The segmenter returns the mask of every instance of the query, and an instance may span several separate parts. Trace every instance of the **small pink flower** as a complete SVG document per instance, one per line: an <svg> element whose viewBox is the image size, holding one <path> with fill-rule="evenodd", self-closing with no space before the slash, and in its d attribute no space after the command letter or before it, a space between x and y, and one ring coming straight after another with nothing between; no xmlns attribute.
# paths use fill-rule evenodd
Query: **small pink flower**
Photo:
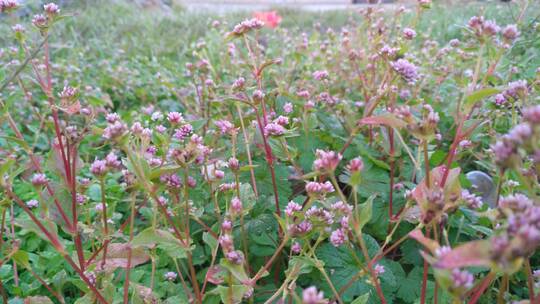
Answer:
<svg viewBox="0 0 540 304"><path fill-rule="evenodd" d="M162 125L159 125L155 127L156 132L160 133L161 134L165 133L167 129L166 127Z"/></svg>
<svg viewBox="0 0 540 304"><path fill-rule="evenodd" d="M161 112L157 111L155 112L153 112L151 116L151 120L153 121L157 121L162 120L164 116L163 115Z"/></svg>
<svg viewBox="0 0 540 304"><path fill-rule="evenodd" d="M57 15L60 11L59 6L54 3L48 3L43 6L46 13L51 16Z"/></svg>
<svg viewBox="0 0 540 304"><path fill-rule="evenodd" d="M37 173L33 175L31 179L31 183L35 186L43 186L47 184L48 180L45 174L39 173Z"/></svg>
<svg viewBox="0 0 540 304"><path fill-rule="evenodd" d="M463 149L467 149L471 147L472 147L472 142L469 140L464 139L459 142L459 147Z"/></svg>
<svg viewBox="0 0 540 304"><path fill-rule="evenodd" d="M245 83L245 79L242 77L240 77L236 79L233 84L232 87L233 90L240 90L244 87Z"/></svg>
<svg viewBox="0 0 540 304"><path fill-rule="evenodd" d="M517 26L514 24L510 24L512 25L508 25L502 30L502 34L505 39L509 41L512 41L519 37L520 33L518 30Z"/></svg>
<svg viewBox="0 0 540 304"><path fill-rule="evenodd" d="M282 126L285 126L289 124L289 118L287 116L283 116L281 115L275 119L274 122Z"/></svg>
<svg viewBox="0 0 540 304"><path fill-rule="evenodd" d="M267 124L264 129L266 137L267 136L279 136L283 135L286 131L286 130L282 125L275 123L272 122Z"/></svg>
<svg viewBox="0 0 540 304"><path fill-rule="evenodd" d="M297 212L302 210L302 206L293 201L290 201L286 207L285 212L286 215L290 217L295 213L293 212Z"/></svg>
<svg viewBox="0 0 540 304"><path fill-rule="evenodd" d="M405 59L399 59L396 61L391 63L392 68L406 81L409 83L415 83L418 79L419 77L418 72L418 68L407 60Z"/></svg>
<svg viewBox="0 0 540 304"><path fill-rule="evenodd" d="M37 200L33 199L31 200L30 200L26 202L26 206L31 209L37 208L39 206L39 202Z"/></svg>
<svg viewBox="0 0 540 304"><path fill-rule="evenodd" d="M364 165L362 158L358 157L353 159L352 159L347 166L347 168L351 173L363 171Z"/></svg>
<svg viewBox="0 0 540 304"><path fill-rule="evenodd" d="M127 128L126 124L125 124L120 121L115 121L115 122L108 125L105 129L102 136L107 139L114 139L126 134L127 130Z"/></svg>
<svg viewBox="0 0 540 304"><path fill-rule="evenodd" d="M338 247L342 245L347 240L347 236L343 229L338 229L334 231L333 231L330 236L330 242L331 242L333 246Z"/></svg>
<svg viewBox="0 0 540 304"><path fill-rule="evenodd" d="M165 197L161 196L159 198L158 196L157 203L161 206L166 206L168 205L168 201Z"/></svg>
<svg viewBox="0 0 540 304"><path fill-rule="evenodd" d="M317 158L313 164L314 169L323 172L332 172L335 170L342 158L342 155L333 151L326 151L317 149L316 154Z"/></svg>
<svg viewBox="0 0 540 304"><path fill-rule="evenodd" d="M233 241L230 235L229 234L225 234L219 237L219 243L225 252L232 250L233 246Z"/></svg>
<svg viewBox="0 0 540 304"><path fill-rule="evenodd" d="M187 183L188 187L193 188L196 186L196 181L192 176L188 176Z"/></svg>
<svg viewBox="0 0 540 304"><path fill-rule="evenodd" d="M435 255L437 258L441 258L443 257L450 252L451 252L452 249L448 246L441 246L435 250Z"/></svg>
<svg viewBox="0 0 540 304"><path fill-rule="evenodd" d="M451 274L452 282L453 280L453 285L457 288L464 288L468 289L472 287L474 282L474 278L472 274L467 271L464 270L462 271L458 269L453 269Z"/></svg>
<svg viewBox="0 0 540 304"><path fill-rule="evenodd" d="M110 113L106 115L105 118L108 123L114 123L120 120L120 116L116 113Z"/></svg>
<svg viewBox="0 0 540 304"><path fill-rule="evenodd" d="M329 78L329 73L327 71L323 70L318 70L320 71L315 71L312 75L315 80L321 81Z"/></svg>
<svg viewBox="0 0 540 304"><path fill-rule="evenodd" d="M86 196L79 193L77 193L76 196L76 200L77 204L82 205L86 203L88 199Z"/></svg>
<svg viewBox="0 0 540 304"><path fill-rule="evenodd" d="M103 203L99 203L95 206L95 210L98 212L102 212L103 211L105 206L104 205Z"/></svg>
<svg viewBox="0 0 540 304"><path fill-rule="evenodd" d="M264 26L264 22L256 18L252 18L254 19L245 20L238 24L233 28L232 34L237 35L242 35L252 30L260 29Z"/></svg>
<svg viewBox="0 0 540 304"><path fill-rule="evenodd" d="M353 207L350 205L341 201L337 201L331 205L331 209L335 212L340 212L344 214L351 214Z"/></svg>
<svg viewBox="0 0 540 304"><path fill-rule="evenodd" d="M164 274L164 278L168 281L174 281L176 280L178 276L176 272L168 272Z"/></svg>
<svg viewBox="0 0 540 304"><path fill-rule="evenodd" d="M330 182L327 181L323 183L313 182L308 182L305 187L306 191L308 195L312 195L319 196L334 192L335 190L333 186Z"/></svg>
<svg viewBox="0 0 540 304"><path fill-rule="evenodd" d="M184 119L182 114L178 112L169 112L167 115L167 117L168 121L172 124L179 124L184 122Z"/></svg>
<svg viewBox="0 0 540 304"><path fill-rule="evenodd" d="M103 176L107 171L107 162L104 160L100 160L96 159L91 165L90 168L90 172L94 175L100 177L98 176Z"/></svg>
<svg viewBox="0 0 540 304"><path fill-rule="evenodd" d="M292 245L291 249L294 254L298 254L300 253L302 249L301 245L297 242L296 242Z"/></svg>
<svg viewBox="0 0 540 304"><path fill-rule="evenodd" d="M405 38L406 39L411 40L415 38L416 37L416 33L413 29L409 28L405 28L403 31L403 35Z"/></svg>
<svg viewBox="0 0 540 304"><path fill-rule="evenodd" d="M240 165L238 159L234 158L230 158L228 161L228 165L231 170L236 171L240 168Z"/></svg>
<svg viewBox="0 0 540 304"><path fill-rule="evenodd" d="M32 20L32 24L38 28L42 29L47 27L48 23L47 17L41 14L38 14L34 16Z"/></svg>
<svg viewBox="0 0 540 304"><path fill-rule="evenodd" d="M231 135L236 132L236 130L231 122L227 120L217 120L215 123L215 124L218 128L220 131L221 135L225 135L226 134Z"/></svg>
<svg viewBox="0 0 540 304"><path fill-rule="evenodd" d="M252 98L256 101L262 101L264 98L265 97L265 93L260 90L255 90L252 95Z"/></svg>
<svg viewBox="0 0 540 304"><path fill-rule="evenodd" d="M283 107L283 111L287 114L289 114L293 112L293 107L292 103L286 103Z"/></svg>
<svg viewBox="0 0 540 304"><path fill-rule="evenodd" d="M214 170L214 177L217 179L222 179L225 175L224 171L220 170L216 170L218 169Z"/></svg>
<svg viewBox="0 0 540 304"><path fill-rule="evenodd" d="M303 99L308 99L310 98L310 94L309 91L305 90L301 90L296 93L298 97L305 98Z"/></svg>
<svg viewBox="0 0 540 304"><path fill-rule="evenodd" d="M182 140L189 136L193 133L193 128L191 124L186 124L176 129L175 128L175 132L174 137L179 140Z"/></svg>
<svg viewBox="0 0 540 304"><path fill-rule="evenodd" d="M244 260L244 257L242 252L237 250L235 251L231 251L226 254L226 258L232 263L238 265L242 264Z"/></svg>
<svg viewBox="0 0 540 304"><path fill-rule="evenodd" d="M23 33L25 30L24 26L23 26L20 24L15 24L12 28L13 31L17 33Z"/></svg>
<svg viewBox="0 0 540 304"><path fill-rule="evenodd" d="M232 223L231 221L226 219L227 220L224 220L221 226L224 231L226 232L230 232L232 228Z"/></svg>
<svg viewBox="0 0 540 304"><path fill-rule="evenodd" d="M373 270L374 270L375 274L377 275L381 274L385 272L385 267L383 265L377 264L376 264Z"/></svg>
<svg viewBox="0 0 540 304"><path fill-rule="evenodd" d="M110 152L106 157L105 159L106 165L107 167L115 169L119 169L121 166L121 162L118 158L118 157L114 152Z"/></svg>
<svg viewBox="0 0 540 304"><path fill-rule="evenodd" d="M487 36L493 36L497 34L500 30L500 27L495 23L497 22L490 20L488 20L484 22L483 27L483 34Z"/></svg>
<svg viewBox="0 0 540 304"><path fill-rule="evenodd" d="M8 13L16 9L20 6L19 1L15 0L0 0L0 13L6 12L7 13Z"/></svg>
<svg viewBox="0 0 540 304"><path fill-rule="evenodd" d="M240 214L242 211L243 206L241 201L238 197L234 197L231 201L231 211L236 214Z"/></svg>
<svg viewBox="0 0 540 304"><path fill-rule="evenodd" d="M324 298L324 293L321 291L317 291L316 287L312 286L311 287L304 289L302 293L302 304L327 304L328 302L329 301Z"/></svg>

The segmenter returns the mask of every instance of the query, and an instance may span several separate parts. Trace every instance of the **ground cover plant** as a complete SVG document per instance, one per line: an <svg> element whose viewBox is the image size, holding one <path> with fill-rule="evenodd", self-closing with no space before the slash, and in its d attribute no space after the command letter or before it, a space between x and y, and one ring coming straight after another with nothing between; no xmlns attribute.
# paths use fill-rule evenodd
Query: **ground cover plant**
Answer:
<svg viewBox="0 0 540 304"><path fill-rule="evenodd" d="M522 303L540 303L540 267L537 249L540 244L540 205L538 177L540 162L540 29L538 4L533 1L473 4L458 8L423 1L401 8L368 7L350 12L306 13L299 18L297 11L260 12L256 14L198 15L183 11L150 12L123 2L102 2L63 7L53 3L25 6L14 0L1 0L0 117L0 295L5 303Z"/></svg>

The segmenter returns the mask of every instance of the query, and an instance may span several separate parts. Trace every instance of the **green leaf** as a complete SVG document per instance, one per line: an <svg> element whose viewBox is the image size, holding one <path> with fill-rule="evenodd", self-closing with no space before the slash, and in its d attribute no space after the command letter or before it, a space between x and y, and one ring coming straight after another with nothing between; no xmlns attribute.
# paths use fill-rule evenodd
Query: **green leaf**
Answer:
<svg viewBox="0 0 540 304"><path fill-rule="evenodd" d="M24 299L24 303L27 304L54 304L54 302L50 299L48 297L42 296L31 296L33 297L28 297Z"/></svg>
<svg viewBox="0 0 540 304"><path fill-rule="evenodd" d="M257 200L255 194L251 185L246 183L241 183L239 187L240 191L240 200L241 200L243 204L243 208L245 211L249 211L255 204Z"/></svg>
<svg viewBox="0 0 540 304"><path fill-rule="evenodd" d="M356 210L358 218L358 225L354 228L356 229L360 231L361 231L366 224L371 220L373 212L373 200L375 199L376 195L377 194L373 194L367 199L365 203L359 205L358 208L360 210Z"/></svg>
<svg viewBox="0 0 540 304"><path fill-rule="evenodd" d="M400 283L400 287L397 291L397 297L407 303L412 303L416 300L420 298L421 286L418 282L422 282L422 267L416 267L411 271L410 271L405 279Z"/></svg>
<svg viewBox="0 0 540 304"><path fill-rule="evenodd" d="M380 125L389 126L397 129L407 126L406 122L398 118L393 114L389 113L386 113L379 116L374 116L366 117L360 120L361 125L362 124L371 125Z"/></svg>
<svg viewBox="0 0 540 304"><path fill-rule="evenodd" d="M130 283L131 287L134 289L133 296L133 304L159 303L159 299L151 288L138 284L131 282Z"/></svg>
<svg viewBox="0 0 540 304"><path fill-rule="evenodd" d="M353 302L352 300L351 304L366 304L368 302L370 293L367 293L363 295L359 297L357 297Z"/></svg>
<svg viewBox="0 0 540 304"><path fill-rule="evenodd" d="M31 219L27 217L21 217L15 219L15 225L20 227L25 230L32 232L36 234L42 239L49 242L49 239ZM57 237L62 241L57 233L57 228L55 224L51 221L47 219L41 219L41 222L45 228L47 228L50 234Z"/></svg>
<svg viewBox="0 0 540 304"><path fill-rule="evenodd" d="M208 245L213 252L218 245L218 241L209 233L207 232L204 232L202 238L204 242L204 243Z"/></svg>
<svg viewBox="0 0 540 304"><path fill-rule="evenodd" d="M311 273L313 270L317 268L316 266L316 262L312 258L299 256L293 256L289 261L289 267L287 270L287 276L294 268L295 270L295 277L299 276L298 275ZM325 263L321 261L323 264Z"/></svg>
<svg viewBox="0 0 540 304"><path fill-rule="evenodd" d="M232 285L231 287L219 286L214 289L209 293L217 294L220 296L222 303L228 304L232 304L241 303L243 298L244 294L249 291L249 287L245 285Z"/></svg>
<svg viewBox="0 0 540 304"><path fill-rule="evenodd" d="M185 295L183 296L174 296L169 298L165 300L164 304L188 304L189 302L186 296Z"/></svg>
<svg viewBox="0 0 540 304"><path fill-rule="evenodd" d="M464 106L467 112L479 101L486 98L496 94L500 92L500 90L499 89L490 87L491 88L484 88L476 91L472 93L466 97L464 102Z"/></svg>
<svg viewBox="0 0 540 304"><path fill-rule="evenodd" d="M103 268L110 270L113 270L117 268L127 268L128 264L128 244L124 243L110 243L108 247L106 263ZM130 269L142 264L146 263L150 259L149 255L145 252L143 248L137 247L132 246L131 254ZM94 262L97 263L101 263L101 259Z"/></svg>
<svg viewBox="0 0 540 304"><path fill-rule="evenodd" d="M22 250L19 250L12 255L12 259L18 264L28 269L31 268L29 260L29 256L27 252Z"/></svg>
<svg viewBox="0 0 540 304"><path fill-rule="evenodd" d="M353 298L367 293L376 294L374 286L368 283L368 276L358 276L360 271L362 270L361 265L358 265L354 255L358 256L361 262L364 260L361 252L357 249L353 251L346 246L335 247L329 243L325 243L316 250L316 256L325 263L325 269L330 276L331 280L337 291L348 284L351 284L342 295L343 302L351 302ZM372 257L377 253L380 247L374 238L364 233L363 237L368 250L368 254ZM327 284L316 283L324 287L325 294L332 294ZM376 304L378 300L374 297L370 297L368 304ZM392 297L392 292L388 291L389 299Z"/></svg>
<svg viewBox="0 0 540 304"><path fill-rule="evenodd" d="M151 248L155 246L164 251L171 257L181 259L187 257L186 252L188 249L185 245L172 234L169 232L164 230L156 229L149 227L141 232L133 238L132 243L133 246L142 246L147 248Z"/></svg>
<svg viewBox="0 0 540 304"><path fill-rule="evenodd" d="M87 191L89 198L93 201L97 202L101 202L101 188L99 184L95 184L95 183L91 185L90 186Z"/></svg>
<svg viewBox="0 0 540 304"><path fill-rule="evenodd" d="M231 272L231 273L235 278L241 282L246 282L250 279L249 278L245 270L242 265L240 265L234 264L225 259L221 259L220 264L222 266L226 269Z"/></svg>
<svg viewBox="0 0 540 304"><path fill-rule="evenodd" d="M25 150L30 150L30 148L27 143L27 142L16 137L8 136L0 136L0 138L2 138L6 140L8 142L12 142L16 143L20 146Z"/></svg>

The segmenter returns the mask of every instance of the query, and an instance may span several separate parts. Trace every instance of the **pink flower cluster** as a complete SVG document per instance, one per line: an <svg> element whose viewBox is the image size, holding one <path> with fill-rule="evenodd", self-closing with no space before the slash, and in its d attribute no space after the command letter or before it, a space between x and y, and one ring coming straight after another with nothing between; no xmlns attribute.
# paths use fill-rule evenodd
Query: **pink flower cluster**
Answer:
<svg viewBox="0 0 540 304"><path fill-rule="evenodd" d="M334 172L342 158L342 155L333 151L326 151L318 149L316 152L316 159L313 164L314 169L321 172Z"/></svg>
<svg viewBox="0 0 540 304"><path fill-rule="evenodd" d="M264 26L264 22L256 18L252 18L252 19L242 21L242 22L236 25L233 29L232 34L237 35L242 35L252 30L260 29Z"/></svg>
<svg viewBox="0 0 540 304"><path fill-rule="evenodd" d="M407 82L410 83L414 83L419 79L418 68L407 60L405 59L399 59L396 61L391 63L392 68Z"/></svg>

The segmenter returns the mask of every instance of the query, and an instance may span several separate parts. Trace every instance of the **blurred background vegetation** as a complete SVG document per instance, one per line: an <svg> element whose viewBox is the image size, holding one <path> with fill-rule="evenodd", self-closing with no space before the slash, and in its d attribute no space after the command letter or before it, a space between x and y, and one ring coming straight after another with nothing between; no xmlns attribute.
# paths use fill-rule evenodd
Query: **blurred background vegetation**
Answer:
<svg viewBox="0 0 540 304"><path fill-rule="evenodd" d="M52 39L53 60L57 68L72 85L89 86L100 91L97 95L112 101L117 106L128 106L133 103L145 103L166 101L181 93L181 88L190 82L184 75L186 62L193 61L192 53L204 42L209 57L218 56L227 51L227 45L223 38L223 31L229 30L239 21L251 17L253 12L245 11L234 11L218 14L207 11L189 11L180 5L173 5L166 1L159 5L148 5L142 0L60 0L63 13L71 15L55 27ZM434 1L434 5L420 21L420 35L426 35L442 45L454 38L460 38L467 20L473 15L482 14L489 19L495 19L499 25L514 23L519 9L516 4L498 1L465 2L460 5L451 5L446 2ZM338 33L343 26L361 22L362 15L356 10L309 11L276 7L283 20L277 31L287 31L292 39L301 39L301 32L316 31L324 32L330 27ZM523 38L513 49L513 62L506 62L501 66L516 65L530 77L535 73L534 67L540 64L540 41L538 27L540 8L538 1L531 1L538 9L529 9L530 14L525 18L527 32L522 33ZM34 12L39 12L43 1L26 0L24 9L8 23L5 16L0 25L0 46L5 52L17 43L11 33L11 25L18 22L26 25L28 31L38 36L37 30L31 28L30 21ZM266 35L268 50L281 47L283 41L276 40L279 35ZM0 61L7 70L15 68L7 66L5 55ZM214 20L220 21L220 31L212 26ZM387 6L389 15L398 6Z"/></svg>

